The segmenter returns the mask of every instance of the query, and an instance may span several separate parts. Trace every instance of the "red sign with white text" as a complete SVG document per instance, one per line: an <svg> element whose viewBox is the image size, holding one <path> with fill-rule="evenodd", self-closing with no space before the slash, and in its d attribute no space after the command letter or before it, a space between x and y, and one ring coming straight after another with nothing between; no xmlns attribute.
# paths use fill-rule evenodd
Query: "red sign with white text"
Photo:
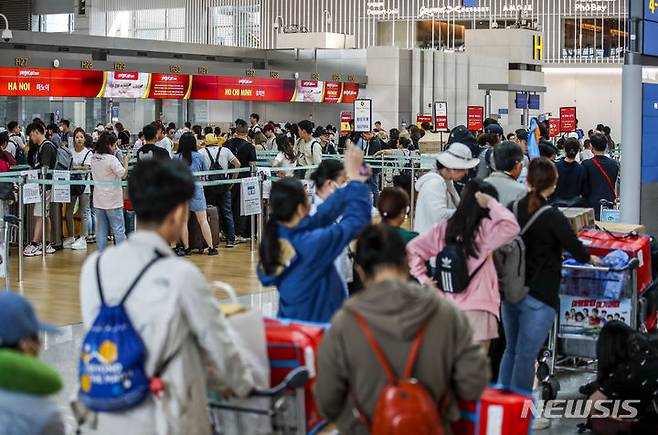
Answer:
<svg viewBox="0 0 658 435"><path fill-rule="evenodd" d="M483 124L484 106L468 106L467 111L467 126L468 130L473 131L479 131L483 129Z"/></svg>
<svg viewBox="0 0 658 435"><path fill-rule="evenodd" d="M549 118L549 133L550 137L556 137L560 135L560 119L558 118Z"/></svg>
<svg viewBox="0 0 658 435"><path fill-rule="evenodd" d="M563 133L568 132L572 132L576 130L576 107L560 107L560 132Z"/></svg>
<svg viewBox="0 0 658 435"><path fill-rule="evenodd" d="M148 98L161 99L182 99L189 98L189 94L192 76L188 75L166 74L152 73Z"/></svg>
<svg viewBox="0 0 658 435"><path fill-rule="evenodd" d="M329 103L339 103L342 95L342 89L343 87L341 82L325 82L324 86L324 94L322 102Z"/></svg>
<svg viewBox="0 0 658 435"><path fill-rule="evenodd" d="M351 129L350 123L352 120L352 116L351 112L341 112L340 117L340 136L342 137L346 136L350 133Z"/></svg>
<svg viewBox="0 0 658 435"><path fill-rule="evenodd" d="M352 103L359 95L359 83L325 82L310 80L292 80L211 76L195 76L180 74L173 74L134 72L47 69L43 68L26 68L0 67L0 96L86 97L181 99L266 101L310 101L332 103Z"/></svg>
<svg viewBox="0 0 658 435"><path fill-rule="evenodd" d="M358 97L359 93L359 83L343 83L342 98L340 102L353 104Z"/></svg>
<svg viewBox="0 0 658 435"><path fill-rule="evenodd" d="M422 123L427 122L431 124L432 124L432 116L430 115L417 115L417 125L420 129L421 128Z"/></svg>

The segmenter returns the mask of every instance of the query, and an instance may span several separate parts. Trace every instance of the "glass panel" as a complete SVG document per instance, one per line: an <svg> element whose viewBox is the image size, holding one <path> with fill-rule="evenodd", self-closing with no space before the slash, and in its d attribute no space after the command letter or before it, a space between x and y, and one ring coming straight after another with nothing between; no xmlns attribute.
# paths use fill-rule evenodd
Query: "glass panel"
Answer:
<svg viewBox="0 0 658 435"><path fill-rule="evenodd" d="M590 60L596 58L617 58L623 56L623 46L628 34L623 29L623 22L617 19L612 18L600 19L588 18L586 19L563 19L564 40L562 48L562 57L566 59L572 58L577 59Z"/></svg>
<svg viewBox="0 0 658 435"><path fill-rule="evenodd" d="M166 9L147 9L143 10L139 10L135 11L135 26L136 30L149 29L161 29L165 28L166 22Z"/></svg>
<svg viewBox="0 0 658 435"><path fill-rule="evenodd" d="M140 39L163 40L165 40L165 28L157 30L135 30L135 38Z"/></svg>

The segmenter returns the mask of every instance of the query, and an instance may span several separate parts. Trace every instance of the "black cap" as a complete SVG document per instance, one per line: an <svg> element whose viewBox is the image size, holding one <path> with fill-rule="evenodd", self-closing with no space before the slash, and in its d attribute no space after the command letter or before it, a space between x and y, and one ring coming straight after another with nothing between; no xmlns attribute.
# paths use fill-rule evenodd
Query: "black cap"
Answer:
<svg viewBox="0 0 658 435"><path fill-rule="evenodd" d="M471 151L473 157L478 157L480 152L479 147L477 140L473 134L464 125L461 125L454 127L449 136L447 144L449 145L453 143L461 143L467 146Z"/></svg>
<svg viewBox="0 0 658 435"><path fill-rule="evenodd" d="M485 133L493 134L504 135L504 133L503 129L500 125L496 123L493 123L488 125L485 129Z"/></svg>

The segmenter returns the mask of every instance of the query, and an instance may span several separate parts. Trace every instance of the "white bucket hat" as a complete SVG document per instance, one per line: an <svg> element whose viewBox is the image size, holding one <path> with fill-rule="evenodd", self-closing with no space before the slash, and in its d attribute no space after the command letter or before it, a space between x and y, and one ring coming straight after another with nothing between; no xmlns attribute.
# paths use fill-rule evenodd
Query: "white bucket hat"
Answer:
<svg viewBox="0 0 658 435"><path fill-rule="evenodd" d="M438 162L445 167L451 169L471 169L477 166L480 162L478 158L473 158L470 149L464 144L455 142L450 145L448 149L438 155L437 158Z"/></svg>

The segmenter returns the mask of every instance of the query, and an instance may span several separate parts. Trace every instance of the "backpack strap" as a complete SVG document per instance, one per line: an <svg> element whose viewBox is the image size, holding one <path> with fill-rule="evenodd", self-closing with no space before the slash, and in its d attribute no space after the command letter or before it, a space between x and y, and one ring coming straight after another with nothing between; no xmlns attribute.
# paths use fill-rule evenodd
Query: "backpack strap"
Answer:
<svg viewBox="0 0 658 435"><path fill-rule="evenodd" d="M210 166L212 167L216 162L215 158L214 160L210 152L206 146L205 150L210 160L211 164ZM219 158L219 154L218 152L218 156Z"/></svg>
<svg viewBox="0 0 658 435"><path fill-rule="evenodd" d="M412 377L413 369L415 365L424 335L426 327L427 321L421 327L412 345L412 348L408 357L403 374L403 379L409 379Z"/></svg>
<svg viewBox="0 0 658 435"><path fill-rule="evenodd" d="M614 198L616 201L617 196L615 188L609 176L605 171L601 165L598 161L597 161L596 156L591 159L590 159L593 163L598 169L607 182L612 192Z"/></svg>
<svg viewBox="0 0 658 435"><path fill-rule="evenodd" d="M382 350L373 335L364 318L360 314L353 310L352 312L369 343L374 351L376 356L384 370L389 384L396 384L397 380L393 371Z"/></svg>
<svg viewBox="0 0 658 435"><path fill-rule="evenodd" d="M119 305L123 305L143 276L156 262L165 256L156 251L155 256L150 262L145 265L129 287L127 291L122 298L119 303ZM100 300L102 305L106 305L102 285L100 273L100 254L97 259L96 266L96 274Z"/></svg>
<svg viewBox="0 0 658 435"><path fill-rule="evenodd" d="M549 205L545 205L535 212L523 228L520 233L520 235L524 235L535 222L543 213L552 208L553 207ZM517 213L518 209L518 204L516 203L515 202L516 206L515 215L518 219Z"/></svg>

